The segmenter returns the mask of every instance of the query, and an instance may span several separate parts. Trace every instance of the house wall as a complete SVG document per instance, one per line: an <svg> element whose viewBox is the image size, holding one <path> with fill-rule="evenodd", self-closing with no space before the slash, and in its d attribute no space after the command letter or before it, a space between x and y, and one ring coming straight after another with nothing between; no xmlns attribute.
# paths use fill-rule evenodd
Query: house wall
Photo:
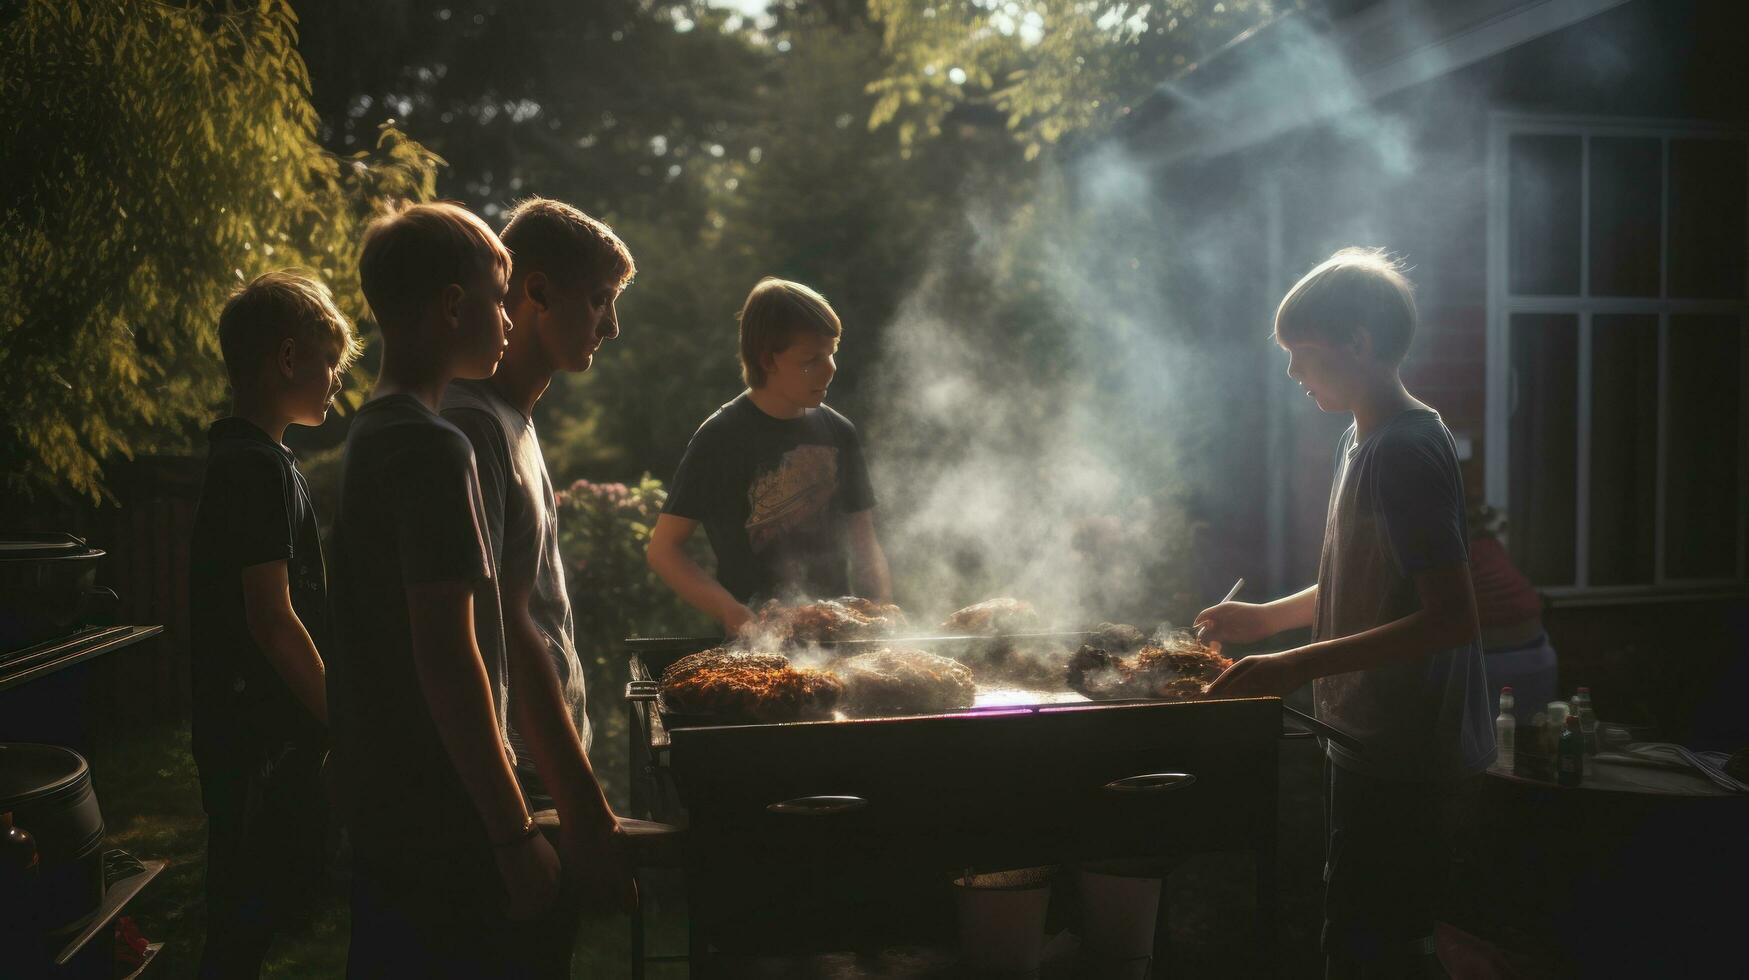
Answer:
<svg viewBox="0 0 1749 980"><path fill-rule="evenodd" d="M1749 61L1741 50L1749 8L1737 0L1638 0L1441 78L1401 91L1329 120L1197 166L1225 171L1253 190L1276 187L1278 239L1264 248L1280 256L1275 268L1261 268L1243 284L1268 311L1302 271L1347 244L1382 245L1406 257L1417 285L1422 327L1403 371L1409 389L1440 411L1459 440L1468 491L1479 500L1486 474L1488 126L1493 112L1744 122L1749 119ZM1550 607L1544 620L1560 655L1562 686L1590 685L1606 716L1657 723L1669 736L1749 743L1749 735L1708 692L1729 681L1740 689L1749 639L1742 596L1699 600L1691 596L1625 605L1569 604ZM1285 506L1273 544L1285 552L1277 588L1295 588L1314 579L1336 442L1348 419L1323 415L1281 376L1278 357L1259 374L1259 391L1288 390L1272 423L1286 429ZM1256 526L1268 526L1267 504L1262 504Z"/></svg>

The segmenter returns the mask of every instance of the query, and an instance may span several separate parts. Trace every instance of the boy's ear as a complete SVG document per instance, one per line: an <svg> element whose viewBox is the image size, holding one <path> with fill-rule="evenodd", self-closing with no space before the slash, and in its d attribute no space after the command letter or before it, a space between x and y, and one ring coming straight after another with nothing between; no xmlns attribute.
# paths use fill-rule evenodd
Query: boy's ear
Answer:
<svg viewBox="0 0 1749 980"><path fill-rule="evenodd" d="M1371 357L1373 353L1373 344L1370 332L1363 328L1358 327L1353 330L1349 340L1349 346L1353 353L1363 358Z"/></svg>
<svg viewBox="0 0 1749 980"><path fill-rule="evenodd" d="M293 376L295 371L296 347L294 338L284 338L275 353L274 365L282 378L289 381Z"/></svg>
<svg viewBox="0 0 1749 980"><path fill-rule="evenodd" d="M543 271L531 271L524 280L523 291L529 301L533 303L538 311L544 313L549 311L550 307L548 294L551 288L550 281Z"/></svg>
<svg viewBox="0 0 1749 980"><path fill-rule="evenodd" d="M460 321L462 300L465 295L465 289L459 284L452 283L444 287L439 297L440 307L449 327L455 328Z"/></svg>

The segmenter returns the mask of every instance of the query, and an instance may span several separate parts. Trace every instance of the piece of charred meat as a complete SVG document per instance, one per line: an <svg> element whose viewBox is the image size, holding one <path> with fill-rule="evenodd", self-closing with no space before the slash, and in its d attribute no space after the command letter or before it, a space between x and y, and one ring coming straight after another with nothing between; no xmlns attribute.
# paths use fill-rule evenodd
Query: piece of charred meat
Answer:
<svg viewBox="0 0 1749 980"><path fill-rule="evenodd" d="M756 630L759 635L766 636L780 644L798 644L880 638L900 632L906 625L904 614L896 605L879 603L858 597L841 597L788 606L773 600L761 607Z"/></svg>
<svg viewBox="0 0 1749 980"><path fill-rule="evenodd" d="M844 682L846 707L851 713L866 716L887 713L918 713L950 710L972 706L977 692L972 672L958 661L917 650L885 648L847 658L832 668Z"/></svg>
<svg viewBox="0 0 1749 980"><path fill-rule="evenodd" d="M1180 700L1201 697L1207 686L1233 662L1220 653L1218 646L1205 645L1186 632L1175 631L1145 645L1131 656L1115 653L1091 643L1082 646L1070 660L1067 669L1067 682L1072 689L1092 699L1149 698Z"/></svg>
<svg viewBox="0 0 1749 980"><path fill-rule="evenodd" d="M1038 627L1038 616L1033 606L1027 601L999 596L961 609L948 616L941 628L948 633L967 635L991 635L1032 631Z"/></svg>
<svg viewBox="0 0 1749 980"><path fill-rule="evenodd" d="M1089 641L1094 646L1113 653L1126 653L1144 645L1148 636L1140 629L1132 625L1103 622L1094 627L1093 634Z"/></svg>
<svg viewBox="0 0 1749 980"><path fill-rule="evenodd" d="M667 711L674 714L707 715L730 721L775 722L829 718L843 695L843 683L830 672L811 668L797 668L782 654L715 648L675 660L663 673L659 690Z"/></svg>

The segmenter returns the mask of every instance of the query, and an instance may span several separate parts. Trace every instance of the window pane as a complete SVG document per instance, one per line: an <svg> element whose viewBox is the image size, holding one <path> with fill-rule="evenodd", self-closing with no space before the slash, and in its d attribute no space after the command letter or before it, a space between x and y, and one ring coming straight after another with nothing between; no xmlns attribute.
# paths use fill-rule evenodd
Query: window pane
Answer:
<svg viewBox="0 0 1749 980"><path fill-rule="evenodd" d="M1510 317L1510 340L1514 395L1510 426L1510 476L1508 528L1514 560L1532 582L1543 587L1574 583L1576 531L1577 411L1577 315L1565 314L1523 314Z"/></svg>
<svg viewBox="0 0 1749 980"><path fill-rule="evenodd" d="M1660 214L1662 147L1657 139L1595 138L1590 141L1589 226L1590 295L1659 297L1660 284L1659 253L1661 237Z"/></svg>
<svg viewBox="0 0 1749 980"><path fill-rule="evenodd" d="M1658 321L1655 315L1595 315L1592 320L1592 369L1589 543L1589 583L1595 585L1650 584L1654 579L1658 398Z"/></svg>
<svg viewBox="0 0 1749 980"><path fill-rule="evenodd" d="M1697 139L1677 139L1670 143L1670 235L1669 296L1679 298L1734 299L1744 297L1746 192L1745 145L1742 141Z"/></svg>
<svg viewBox="0 0 1749 980"><path fill-rule="evenodd" d="M1509 286L1511 293L1523 295L1575 295L1579 292L1580 170L1581 141L1578 136L1516 135L1509 140Z"/></svg>
<svg viewBox="0 0 1749 980"><path fill-rule="evenodd" d="M1738 463L1742 371L1740 322L1735 316L1671 316L1668 353L1669 405L1666 475L1666 577L1671 578L1735 577L1739 534L1740 481Z"/></svg>

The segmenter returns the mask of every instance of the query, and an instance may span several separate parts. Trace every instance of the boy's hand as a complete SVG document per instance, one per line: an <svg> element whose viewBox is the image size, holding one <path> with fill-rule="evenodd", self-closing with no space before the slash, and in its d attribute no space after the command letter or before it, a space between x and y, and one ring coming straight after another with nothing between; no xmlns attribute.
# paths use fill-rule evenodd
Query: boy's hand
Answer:
<svg viewBox="0 0 1749 980"><path fill-rule="evenodd" d="M722 621L728 638L732 639L741 635L746 627L756 619L755 615L745 604L737 604Z"/></svg>
<svg viewBox="0 0 1749 980"><path fill-rule="evenodd" d="M1296 651L1285 651L1280 653L1248 656L1236 662L1219 676L1209 687L1207 693L1208 697L1240 698L1245 697L1284 697L1312 679L1303 667L1301 658L1295 656Z"/></svg>
<svg viewBox="0 0 1749 980"><path fill-rule="evenodd" d="M508 898L506 912L508 918L521 921L537 918L551 908L557 897L559 889L560 864L556 853L542 834L536 834L529 838L494 848L494 855L500 877Z"/></svg>
<svg viewBox="0 0 1749 980"><path fill-rule="evenodd" d="M1198 638L1207 642L1234 643L1242 644L1259 641L1277 632L1272 626L1264 606L1246 602L1228 601L1206 609L1197 614L1193 623Z"/></svg>
<svg viewBox="0 0 1749 980"><path fill-rule="evenodd" d="M560 838L565 875L575 892L583 914L597 916L631 913L635 909L636 887L627 858L629 844L626 834L615 824L603 831L570 833L562 828Z"/></svg>

